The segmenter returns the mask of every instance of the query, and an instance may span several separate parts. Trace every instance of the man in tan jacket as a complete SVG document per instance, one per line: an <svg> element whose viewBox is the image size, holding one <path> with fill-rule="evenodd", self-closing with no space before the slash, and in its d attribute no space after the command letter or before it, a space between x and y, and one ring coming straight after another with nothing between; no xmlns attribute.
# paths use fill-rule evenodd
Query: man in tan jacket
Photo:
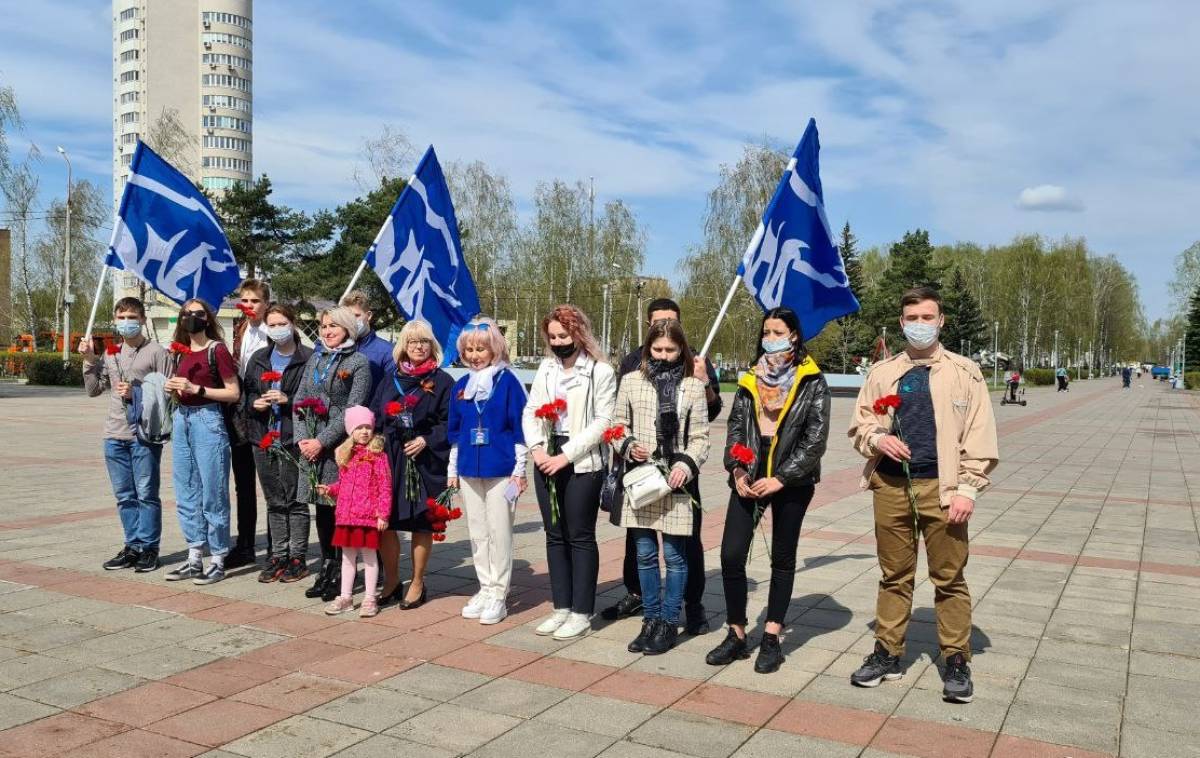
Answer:
<svg viewBox="0 0 1200 758"><path fill-rule="evenodd" d="M934 585L939 644L944 662L944 699L950 702L970 702L974 694L970 674L971 601L963 572L968 558L968 522L978 496L990 483L988 475L998 461L997 435L988 388L976 363L945 349L937 338L944 321L939 293L929 287L906 290L901 299L901 326L908 344L905 351L872 367L860 391L849 432L856 449L867 459L862 486L872 490L878 555L882 574L878 592L875 649L850 679L855 686L868 687L904 676L900 662L911 612L918 547L918 531L924 536L931 580ZM876 408L881 397L899 396L898 408Z"/></svg>

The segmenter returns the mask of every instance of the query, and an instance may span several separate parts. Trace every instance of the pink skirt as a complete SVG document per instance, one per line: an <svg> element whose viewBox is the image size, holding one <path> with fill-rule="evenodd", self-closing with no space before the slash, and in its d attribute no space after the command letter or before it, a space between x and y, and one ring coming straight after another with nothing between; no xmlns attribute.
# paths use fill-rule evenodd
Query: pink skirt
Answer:
<svg viewBox="0 0 1200 758"><path fill-rule="evenodd" d="M331 543L336 547L351 548L362 548L376 550L379 546L379 531L373 527L337 525Z"/></svg>

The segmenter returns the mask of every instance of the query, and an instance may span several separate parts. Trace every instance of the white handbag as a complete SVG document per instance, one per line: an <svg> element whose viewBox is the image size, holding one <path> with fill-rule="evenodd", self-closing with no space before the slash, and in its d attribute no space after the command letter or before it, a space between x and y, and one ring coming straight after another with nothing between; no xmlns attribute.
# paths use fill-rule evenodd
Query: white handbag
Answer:
<svg viewBox="0 0 1200 758"><path fill-rule="evenodd" d="M626 472L622 478L626 499L631 509L637 510L649 504L660 500L672 492L665 476L659 468L651 463L645 463Z"/></svg>

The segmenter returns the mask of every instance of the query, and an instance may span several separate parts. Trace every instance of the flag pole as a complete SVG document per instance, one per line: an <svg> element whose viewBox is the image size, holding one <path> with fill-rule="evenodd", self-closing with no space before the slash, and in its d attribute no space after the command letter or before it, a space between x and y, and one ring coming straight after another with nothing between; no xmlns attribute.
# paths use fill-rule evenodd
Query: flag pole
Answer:
<svg viewBox="0 0 1200 758"><path fill-rule="evenodd" d="M102 271L98 278L98 282L85 331L84 340L90 340L92 330L100 297L105 279L110 267L105 263L102 267ZM121 223L121 216L119 212L114 220L113 228L108 248L111 252L115 245ZM124 197L122 200L122 207L124 204Z"/></svg>
<svg viewBox="0 0 1200 758"><path fill-rule="evenodd" d="M374 239L368 251L378 245L381 238L388 225L393 213L407 193L416 179L416 172L409 179L389 213L387 218ZM352 290L365 269L366 265L366 254L351 279L339 302L347 296Z"/></svg>
<svg viewBox="0 0 1200 758"><path fill-rule="evenodd" d="M699 357L706 357L720 325L723 321L738 285L742 280L742 274L738 273L735 277L729 289L721 307L708 334ZM747 247L746 255L760 245L765 232L765 226L760 223Z"/></svg>

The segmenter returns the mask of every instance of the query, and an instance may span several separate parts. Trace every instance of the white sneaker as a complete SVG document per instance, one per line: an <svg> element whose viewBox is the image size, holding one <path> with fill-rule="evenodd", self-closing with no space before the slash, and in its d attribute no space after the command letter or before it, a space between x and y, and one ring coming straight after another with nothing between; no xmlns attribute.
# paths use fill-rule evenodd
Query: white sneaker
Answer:
<svg viewBox="0 0 1200 758"><path fill-rule="evenodd" d="M585 614L571 612L563 624L554 632L553 637L556 640L566 640L584 636L591 629L591 617Z"/></svg>
<svg viewBox="0 0 1200 758"><path fill-rule="evenodd" d="M479 617L479 622L484 625L490 625L499 623L506 618L507 612L506 601L502 598L489 598L484 605Z"/></svg>
<svg viewBox="0 0 1200 758"><path fill-rule="evenodd" d="M461 614L463 618L472 619L476 619L480 618L483 608L487 602L488 598L486 594L481 590L472 597L462 609Z"/></svg>
<svg viewBox="0 0 1200 758"><path fill-rule="evenodd" d="M555 609L551 615L536 628L535 633L540 636L548 636L554 634L567 620L570 613L569 609Z"/></svg>

